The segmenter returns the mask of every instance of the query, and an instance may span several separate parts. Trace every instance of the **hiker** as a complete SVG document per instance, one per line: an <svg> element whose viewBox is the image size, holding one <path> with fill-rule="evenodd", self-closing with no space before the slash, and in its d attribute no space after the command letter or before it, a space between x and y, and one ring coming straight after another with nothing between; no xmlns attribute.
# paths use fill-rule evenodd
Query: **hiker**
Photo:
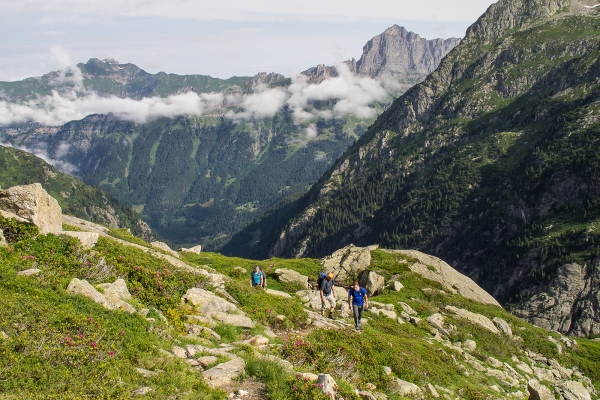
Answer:
<svg viewBox="0 0 600 400"><path fill-rule="evenodd" d="M363 310L368 308L368 298L366 290L362 287L360 287L358 281L354 281L352 286L349 290L348 295L348 303L353 312L355 324L355 329L357 330L361 329L361 321Z"/></svg>
<svg viewBox="0 0 600 400"><path fill-rule="evenodd" d="M332 273L328 273L324 279L320 279L319 286L320 293L322 305L321 310L321 315L325 316L325 312L326 308L328 302L330 306L329 318L335 319L334 315L333 315L336 304L335 292L333 288L335 284Z"/></svg>
<svg viewBox="0 0 600 400"><path fill-rule="evenodd" d="M253 287L257 287L262 288L264 284L264 274L260 269L259 265L255 265L253 270L250 275L251 284Z"/></svg>
<svg viewBox="0 0 600 400"><path fill-rule="evenodd" d="M259 267L259 269L262 275L262 282L261 287L264 289L266 289L267 284L266 281L266 274L261 270L263 269Z"/></svg>

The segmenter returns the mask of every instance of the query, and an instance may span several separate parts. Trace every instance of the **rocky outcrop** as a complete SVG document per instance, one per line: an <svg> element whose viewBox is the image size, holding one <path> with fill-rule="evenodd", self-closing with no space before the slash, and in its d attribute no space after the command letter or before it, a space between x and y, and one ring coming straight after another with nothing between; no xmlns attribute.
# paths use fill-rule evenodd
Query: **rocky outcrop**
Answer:
<svg viewBox="0 0 600 400"><path fill-rule="evenodd" d="M368 268L371 262L371 250L377 249L377 246L361 247L357 247L353 245L349 245L336 251L329 256L322 259L321 261L324 271L333 273L336 282L343 284L351 284L353 280L357 280L360 273Z"/></svg>
<svg viewBox="0 0 600 400"><path fill-rule="evenodd" d="M124 290L128 295L127 287L123 290L122 286L125 285L124 281L119 282L119 280L113 284L105 284L108 289L106 296L98 291L86 280L80 280L74 277L66 289L68 293L78 294L87 297L106 308L112 310L120 309L134 314L136 310L129 304L123 301L122 298L131 298L131 295L128 296L124 295Z"/></svg>
<svg viewBox="0 0 600 400"><path fill-rule="evenodd" d="M583 266L575 263L563 265L559 268L555 277L546 284L531 289L525 297L516 307L511 310L515 315L526 319L533 324L548 330L554 330L571 335L582 336L600 333L600 261L596 260Z"/></svg>
<svg viewBox="0 0 600 400"><path fill-rule="evenodd" d="M452 293L458 293L464 297L486 304L500 305L491 295L484 290L471 279L456 270L439 258L414 250L384 250L390 252L403 254L410 257L418 260L418 262L410 263L409 268L414 272L426 278L440 283L448 291Z"/></svg>
<svg viewBox="0 0 600 400"><path fill-rule="evenodd" d="M179 254L175 251L170 248L166 243L158 241L154 241L149 244L153 247L159 249L168 253L172 255L172 256L179 257Z"/></svg>
<svg viewBox="0 0 600 400"><path fill-rule="evenodd" d="M15 186L5 190L0 190L0 209L14 214L26 220L30 223L38 227L40 234L55 233L62 231L62 211L57 201L46 192L38 182L30 185L19 186Z"/></svg>
<svg viewBox="0 0 600 400"><path fill-rule="evenodd" d="M202 247L201 245L197 245L190 248L182 248L181 247L180 252L185 253L189 253L198 255L201 253Z"/></svg>

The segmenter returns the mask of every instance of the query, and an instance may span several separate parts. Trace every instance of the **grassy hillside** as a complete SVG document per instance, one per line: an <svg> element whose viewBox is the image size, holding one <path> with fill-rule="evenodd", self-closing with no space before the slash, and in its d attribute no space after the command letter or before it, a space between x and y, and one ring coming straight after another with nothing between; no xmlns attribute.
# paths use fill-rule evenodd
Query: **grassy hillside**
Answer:
<svg viewBox="0 0 600 400"><path fill-rule="evenodd" d="M329 373L337 381L339 398L358 399L355 389L384 393L392 400L414 397L394 394L394 380L400 378L420 386L424 398L433 398L429 383L439 392L466 399L494 399L511 397L513 393L526 394L527 381L537 375L520 370L522 363L550 372L558 363L571 371L573 379L593 391L592 380L600 391L600 342L578 338L567 347L560 335L539 329L495 306L483 305L445 291L438 283L426 280L408 269L412 258L379 250L372 252L371 269L402 282L406 288L398 292L386 291L370 300L390 305L400 313L399 301L407 303L415 310L418 321L402 323L367 311L364 331L360 334L343 324L349 320L336 321L334 328L320 328L309 322L307 312L298 297L285 298L251 288L247 273L256 261L209 253L181 255L188 268L175 267L155 253L102 237L93 249L82 249L72 237L50 235L33 237L31 230L23 230L23 235L7 247L0 247L0 332L0 398L133 398L139 388L151 388L148 398L167 399L224 399L237 388L251 391L252 396L276 400L325 399L319 388L298 373ZM193 309L179 299L189 288L198 287L214 290L207 276L191 272L195 268L224 275L226 291L238 302L238 308L255 321L256 328L245 329L222 323L212 326L219 339L211 334L196 336L185 335ZM168 354L188 345L201 345L206 351L224 351L232 357L241 357L246 363L245 373L223 392L208 386L197 369L190 367L191 359L183 360ZM141 312L146 307L148 315L106 309L87 298L66 293L65 288L74 277L98 284L123 278L133 297L128 302ZM293 292L293 287L277 281L274 274L275 268L290 268L315 279L321 268L319 260L307 259L293 260L272 259L258 262L267 273L269 288ZM514 333L514 337L496 334L445 311L448 304L490 317L498 316L507 321ZM442 339L425 319L439 311L444 315L449 333ZM254 344L259 334L271 336L268 345L262 347ZM32 276L19 276L16 272L38 267L42 272ZM563 379L550 381L541 379L544 385L561 387ZM293 370L282 368L279 358L290 362ZM136 368L153 372L145 378ZM467 340L475 341L476 348L466 346ZM217 363L226 362L227 356L219 356ZM207 327L208 321L194 322ZM563 343L560 350L553 341Z"/></svg>

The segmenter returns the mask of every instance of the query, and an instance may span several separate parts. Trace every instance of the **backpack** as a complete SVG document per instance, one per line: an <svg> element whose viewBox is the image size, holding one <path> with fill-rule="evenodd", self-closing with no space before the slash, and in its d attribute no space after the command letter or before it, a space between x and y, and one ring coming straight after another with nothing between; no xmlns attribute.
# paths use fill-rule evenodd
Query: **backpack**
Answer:
<svg viewBox="0 0 600 400"><path fill-rule="evenodd" d="M321 288L322 282L326 279L327 275L327 273L323 272L321 272L318 277L317 283L317 287L319 291Z"/></svg>

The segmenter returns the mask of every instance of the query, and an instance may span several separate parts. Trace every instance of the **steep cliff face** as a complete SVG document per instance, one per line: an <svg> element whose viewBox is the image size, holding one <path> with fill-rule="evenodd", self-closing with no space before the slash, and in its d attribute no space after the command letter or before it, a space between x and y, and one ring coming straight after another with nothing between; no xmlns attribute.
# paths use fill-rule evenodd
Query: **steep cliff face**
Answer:
<svg viewBox="0 0 600 400"><path fill-rule="evenodd" d="M412 32L407 31L404 27L394 25L381 34L374 37L363 47L363 53L358 61L353 59L345 62L350 71L361 76L392 80L404 91L415 84L423 80L430 73L435 70L445 55L459 43L460 39L456 38L427 40ZM303 72L308 78L310 82L318 83L329 77L337 76L336 67L320 65Z"/></svg>
<svg viewBox="0 0 600 400"><path fill-rule="evenodd" d="M305 211L279 226L278 239L268 245L272 255L285 256L322 255L345 243L365 244L378 243L389 248L418 248L440 256L471 276L504 303L525 301L532 296L527 290L555 276L560 266L574 262L583 265L597 257L600 192L600 167L596 145L600 131L598 118L600 93L600 46L598 9L585 8L580 2L564 0L511 1L503 0L493 5L468 31L461 44L449 53L435 72L398 99L295 207L304 207ZM577 316L568 332L591 332Z"/></svg>

